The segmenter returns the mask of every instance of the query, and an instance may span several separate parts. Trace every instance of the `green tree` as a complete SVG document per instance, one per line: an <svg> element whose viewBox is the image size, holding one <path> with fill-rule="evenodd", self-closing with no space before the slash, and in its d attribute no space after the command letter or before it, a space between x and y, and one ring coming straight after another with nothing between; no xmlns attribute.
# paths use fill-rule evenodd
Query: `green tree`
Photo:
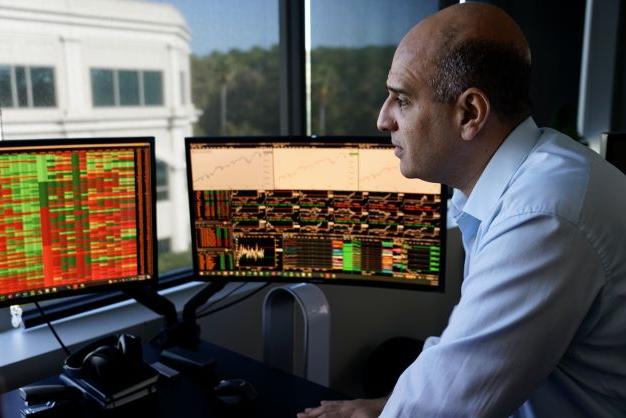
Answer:
<svg viewBox="0 0 626 418"><path fill-rule="evenodd" d="M247 51L232 50L227 53L215 52L204 57L192 56L193 88L194 104L203 111L196 127L196 135L244 135L277 134L280 128L279 119L278 51L276 46L270 49L254 48Z"/></svg>
<svg viewBox="0 0 626 418"><path fill-rule="evenodd" d="M274 135L280 132L279 105L279 62L278 47L274 46L268 49L254 48L244 51L234 49L228 52L215 52L205 56L192 56L192 93L195 106L203 110L195 129L196 135ZM345 135L360 135L377 134L376 121L379 109L385 98L385 81L394 50L393 46L370 46L361 48L316 48L311 54L312 129L314 134Z"/></svg>

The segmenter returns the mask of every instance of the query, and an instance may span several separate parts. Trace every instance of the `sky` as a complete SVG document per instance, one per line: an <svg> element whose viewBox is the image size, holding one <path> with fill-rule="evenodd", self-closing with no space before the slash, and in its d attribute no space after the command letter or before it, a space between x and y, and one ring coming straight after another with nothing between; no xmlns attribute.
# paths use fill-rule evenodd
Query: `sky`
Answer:
<svg viewBox="0 0 626 418"><path fill-rule="evenodd" d="M394 45L420 19L436 11L438 0L310 0L311 8L312 47L327 46L359 47L369 45ZM257 46L266 48L278 43L279 32L278 23L278 0L152 0L155 2L172 4L183 14L192 33L191 47L194 54L204 55L214 51L227 51L234 48L245 50Z"/></svg>

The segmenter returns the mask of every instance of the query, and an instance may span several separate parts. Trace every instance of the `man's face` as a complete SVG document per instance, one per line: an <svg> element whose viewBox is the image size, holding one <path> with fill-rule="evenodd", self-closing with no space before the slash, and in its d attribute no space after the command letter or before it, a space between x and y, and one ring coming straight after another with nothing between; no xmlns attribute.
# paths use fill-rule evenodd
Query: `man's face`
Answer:
<svg viewBox="0 0 626 418"><path fill-rule="evenodd" d="M427 70L425 60L420 62L415 58L420 56L419 49L411 48L401 45L395 54L387 81L388 96L381 108L377 123L378 130L390 132L396 155L400 160L400 171L407 178L417 178L433 182L445 182L447 175L446 163L454 150L455 134L453 130L453 106L435 101L432 97L431 90L426 82Z"/></svg>

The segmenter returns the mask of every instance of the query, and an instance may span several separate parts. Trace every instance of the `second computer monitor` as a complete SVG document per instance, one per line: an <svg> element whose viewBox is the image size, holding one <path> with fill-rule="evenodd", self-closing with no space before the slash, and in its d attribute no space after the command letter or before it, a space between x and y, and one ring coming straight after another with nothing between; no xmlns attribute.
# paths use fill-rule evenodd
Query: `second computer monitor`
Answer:
<svg viewBox="0 0 626 418"><path fill-rule="evenodd" d="M24 303L92 291L106 291L156 283L154 173L154 138L86 138L75 139L0 141L0 273L0 306Z"/></svg>
<svg viewBox="0 0 626 418"><path fill-rule="evenodd" d="M403 177L388 138L372 137L328 138L315 137L213 138L186 138L186 145L194 266L195 274L207 280L214 278L244 281L262 281L313 282L388 286L443 291L446 205L444 186Z"/></svg>

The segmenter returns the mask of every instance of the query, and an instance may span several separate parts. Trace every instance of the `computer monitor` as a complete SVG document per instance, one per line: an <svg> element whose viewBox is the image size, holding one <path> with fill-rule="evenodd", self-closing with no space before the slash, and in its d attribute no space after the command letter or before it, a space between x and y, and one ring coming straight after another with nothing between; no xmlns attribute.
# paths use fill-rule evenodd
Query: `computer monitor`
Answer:
<svg viewBox="0 0 626 418"><path fill-rule="evenodd" d="M154 284L157 276L155 244L155 223L154 138L125 138L89 139L32 140L0 141L0 306L12 305L49 298L74 295L83 292L129 288L137 284Z"/></svg>
<svg viewBox="0 0 626 418"><path fill-rule="evenodd" d="M626 133L617 133L613 132L611 133L604 133L601 138L601 152L608 162L609 162L626 174Z"/></svg>
<svg viewBox="0 0 626 418"><path fill-rule="evenodd" d="M446 193L443 185L403 177L389 139L382 137L195 137L186 139L186 151L194 268L195 276L208 280L306 282L369 285L443 291L446 220Z"/></svg>

